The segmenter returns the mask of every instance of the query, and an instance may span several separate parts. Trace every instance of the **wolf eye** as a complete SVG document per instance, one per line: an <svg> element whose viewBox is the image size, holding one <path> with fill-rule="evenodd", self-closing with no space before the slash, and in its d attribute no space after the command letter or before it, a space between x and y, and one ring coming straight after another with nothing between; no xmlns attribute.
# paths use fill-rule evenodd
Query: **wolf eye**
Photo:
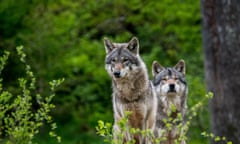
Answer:
<svg viewBox="0 0 240 144"><path fill-rule="evenodd" d="M124 58L123 61L123 62L127 62L129 59L128 58Z"/></svg>
<svg viewBox="0 0 240 144"><path fill-rule="evenodd" d="M160 80L164 81L167 81L167 78L163 78Z"/></svg>
<svg viewBox="0 0 240 144"><path fill-rule="evenodd" d="M116 59L111 59L111 62L116 62Z"/></svg>
<svg viewBox="0 0 240 144"><path fill-rule="evenodd" d="M176 77L175 76L174 80L178 80L180 78Z"/></svg>

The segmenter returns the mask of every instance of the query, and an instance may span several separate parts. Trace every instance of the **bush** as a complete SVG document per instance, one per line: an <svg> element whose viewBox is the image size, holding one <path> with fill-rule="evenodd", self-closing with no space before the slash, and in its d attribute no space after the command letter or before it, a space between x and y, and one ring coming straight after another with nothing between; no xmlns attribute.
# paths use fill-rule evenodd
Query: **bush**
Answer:
<svg viewBox="0 0 240 144"><path fill-rule="evenodd" d="M15 95L8 91L4 90L4 86L2 84L2 78L0 78L0 132L0 136L4 136L1 143L14 144L31 144L36 134L38 134L41 127L45 122L50 125L51 129L49 132L49 135L56 138L58 142L61 142L61 137L56 134L54 130L57 128L56 124L53 119L50 113L55 106L52 102L53 97L55 96L54 91L58 85L62 83L64 79L54 80L49 83L52 94L48 96L44 97L40 94L36 92L36 80L30 66L26 64L26 55L23 51L23 46L17 47L17 52L20 57L20 61L25 65L25 77L18 79L19 85L19 89L21 89L21 93ZM7 62L8 57L10 53L5 51L3 56L0 59L0 74Z"/></svg>
<svg viewBox="0 0 240 144"><path fill-rule="evenodd" d="M129 131L133 138L134 133L135 134L140 134L149 138L154 144L158 144L165 141L168 137L164 137L158 138L154 137L150 130L142 130L131 128L127 125L128 121L128 118L131 113L132 112L126 112L124 117L118 122L119 128L120 126L120 132L115 135L117 135L117 139L113 139L112 128L112 124L101 120L98 121L98 126L96 127L97 133L100 136L104 137L104 142L106 142L112 144L123 144L124 132ZM193 117L197 116L197 113L200 108L204 106L209 99L213 98L213 93L208 92L210 93L206 94L204 98L190 108L188 109L186 118L186 122L177 124L178 122L183 120L183 119L180 114L178 115L176 119L169 117L167 119L163 119L166 126L166 129L163 130L162 135L167 131L172 129L175 124L177 129L177 130L180 135L179 138L174 141L174 143L179 144L180 144L182 140L188 141L188 137L187 134L190 126L193 120ZM226 137L215 136L214 134L205 132L202 132L201 135L207 138L211 138L215 141L222 141L227 143L225 144L231 144L232 142L226 140ZM125 142L128 144L133 144L135 143L134 139L129 140L131 141ZM172 111L173 113L175 109L173 106ZM167 114L170 116L171 114L172 113Z"/></svg>

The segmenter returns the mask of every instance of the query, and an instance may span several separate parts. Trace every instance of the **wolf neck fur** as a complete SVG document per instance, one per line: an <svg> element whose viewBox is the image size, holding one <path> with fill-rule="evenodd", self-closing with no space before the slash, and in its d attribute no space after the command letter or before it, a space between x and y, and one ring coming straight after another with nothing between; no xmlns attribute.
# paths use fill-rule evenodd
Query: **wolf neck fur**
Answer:
<svg viewBox="0 0 240 144"><path fill-rule="evenodd" d="M142 69L144 70L139 70L139 72L131 78L121 79L119 80L113 79L113 86L114 92L118 98L119 98L124 102L132 102L137 101L143 98L144 94L148 88L149 87L149 83L148 76L145 71L147 70Z"/></svg>
<svg viewBox="0 0 240 144"><path fill-rule="evenodd" d="M181 100L182 102L181 97L182 96L177 95L173 96L161 95L160 98L161 102L164 106L163 112L164 111L166 113L170 112L172 109L172 105L176 107L177 110L181 110L182 109Z"/></svg>

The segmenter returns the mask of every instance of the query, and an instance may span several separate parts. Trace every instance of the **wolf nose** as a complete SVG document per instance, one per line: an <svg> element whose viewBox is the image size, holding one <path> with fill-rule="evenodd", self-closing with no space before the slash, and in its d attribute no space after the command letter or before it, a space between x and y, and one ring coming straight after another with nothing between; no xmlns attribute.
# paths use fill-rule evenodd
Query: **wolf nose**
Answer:
<svg viewBox="0 0 240 144"><path fill-rule="evenodd" d="M113 73L116 78L120 78L120 71L116 71Z"/></svg>
<svg viewBox="0 0 240 144"><path fill-rule="evenodd" d="M169 90L170 92L174 92L175 90L175 85L173 84L169 84Z"/></svg>

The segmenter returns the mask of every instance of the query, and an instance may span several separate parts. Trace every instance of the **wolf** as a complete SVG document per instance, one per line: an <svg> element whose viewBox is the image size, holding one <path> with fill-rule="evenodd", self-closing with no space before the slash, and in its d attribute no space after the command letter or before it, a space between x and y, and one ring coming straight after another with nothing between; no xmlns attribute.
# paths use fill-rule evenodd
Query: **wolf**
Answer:
<svg viewBox="0 0 240 144"><path fill-rule="evenodd" d="M127 127L143 130L149 129L153 132L155 125L156 116L157 108L157 99L156 94L154 90L153 85L149 79L149 78L146 66L139 54L139 42L137 38L133 37L129 42L125 43L113 43L108 39L104 37L104 44L106 52L105 64L106 62L105 68L112 80L112 90L113 88L112 98L114 117L114 123L113 130L114 140L117 136L117 133L122 133L118 124L119 120L125 117L125 111L130 111L131 113L128 120ZM130 135L129 131L126 131L124 135L124 142L135 140L135 144L147 144L151 143L149 139L139 134L135 134L134 136Z"/></svg>
<svg viewBox="0 0 240 144"><path fill-rule="evenodd" d="M178 140L179 137L181 133L181 129L177 128L177 125L182 124L184 124L184 117L186 113L187 107L187 98L188 90L187 83L185 78L185 74L186 68L184 60L180 60L174 67L164 67L160 65L157 61L154 61L152 65L153 83L157 95L158 101L158 105L156 122L155 135L160 138L166 138L166 141L160 143L163 144L174 144L174 141ZM172 126L169 130L166 126L166 119L168 124L169 123L173 125ZM180 140L181 144L186 144L185 140ZM180 119L179 117L179 113L181 117ZM180 120L180 124L179 121L176 120Z"/></svg>

